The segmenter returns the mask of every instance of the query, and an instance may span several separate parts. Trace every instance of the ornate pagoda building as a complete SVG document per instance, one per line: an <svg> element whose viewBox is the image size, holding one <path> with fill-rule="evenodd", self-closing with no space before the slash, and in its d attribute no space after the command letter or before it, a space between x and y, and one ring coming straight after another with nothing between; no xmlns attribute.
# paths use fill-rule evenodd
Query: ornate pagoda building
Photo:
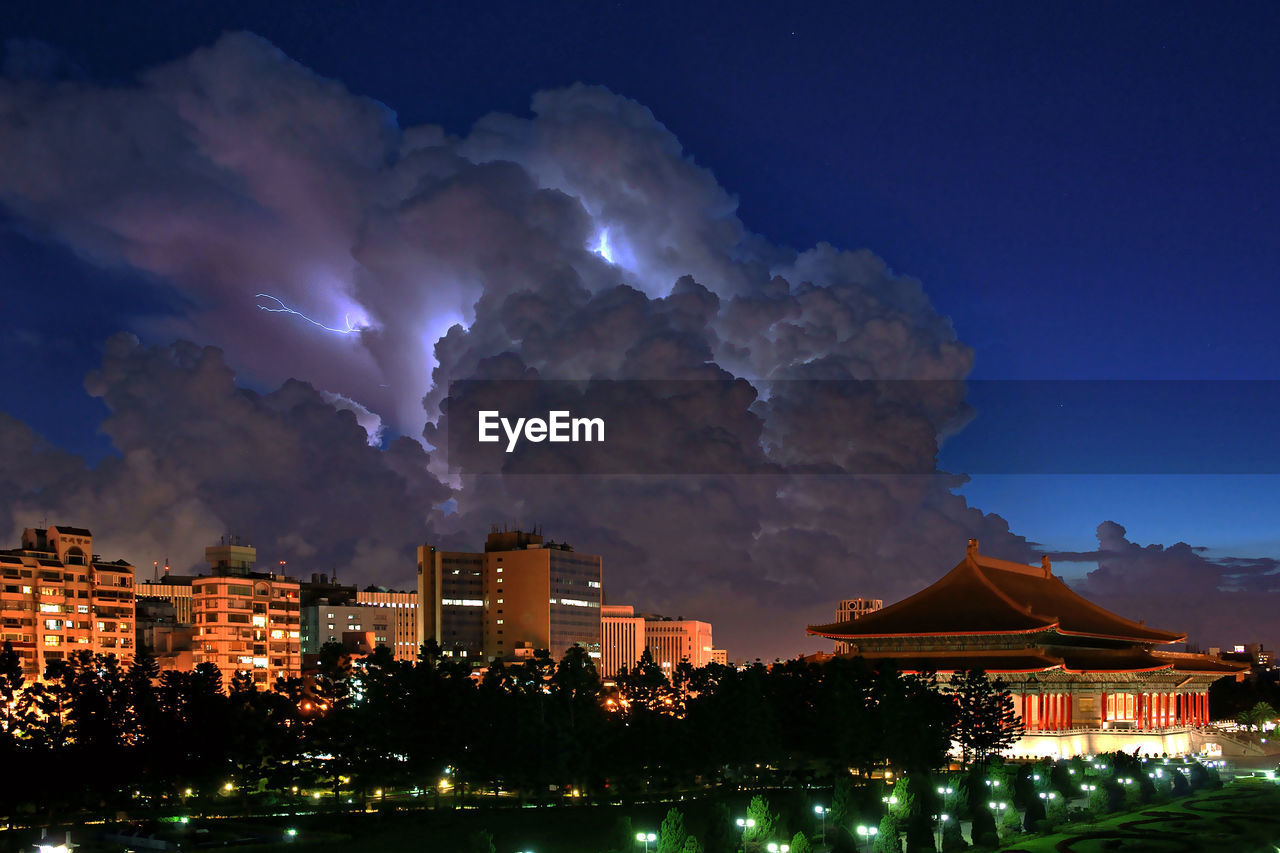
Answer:
<svg viewBox="0 0 1280 853"><path fill-rule="evenodd" d="M1077 595L1053 572L1046 556L1039 567L1001 560L980 554L977 540L970 540L964 560L929 587L895 604L852 621L809 627L807 633L848 643L849 655L889 664L906 673L935 672L943 683L956 673L979 668L1008 685L1027 733L1008 752L1014 755L1069 757L1121 749L1149 754L1182 754L1210 749L1208 688L1215 680L1241 672L1238 666L1204 655L1164 651L1160 647L1185 641L1185 634L1158 629L1121 617Z"/></svg>

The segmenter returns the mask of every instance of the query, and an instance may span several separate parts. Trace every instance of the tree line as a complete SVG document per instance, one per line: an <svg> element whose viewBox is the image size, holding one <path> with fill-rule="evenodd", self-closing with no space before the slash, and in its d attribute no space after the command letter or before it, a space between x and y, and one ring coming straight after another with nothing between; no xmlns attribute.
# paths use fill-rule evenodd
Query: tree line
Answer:
<svg viewBox="0 0 1280 853"><path fill-rule="evenodd" d="M587 653L575 646L558 662L541 652L515 665L496 662L482 674L426 644L416 661L397 661L385 647L354 661L335 643L323 648L319 670L305 679L279 679L271 690L258 690L247 672L225 675L207 663L188 671L161 671L144 651L127 667L113 657L82 652L49 664L41 682L25 682L18 656L7 643L0 655L0 791L0 801L13 812L52 816L221 797L230 805L313 797L322 804L370 801L384 791L417 791L429 805L443 798L509 796L540 802L576 798L641 799L662 793L720 786L727 788L804 787L886 766L921 774L942 764L954 737L971 757L981 758L1012 742L1019 733L1008 692L981 673L969 673L944 691L934 677L872 667L860 659L694 668L682 663L669 680L648 655L607 690Z"/></svg>

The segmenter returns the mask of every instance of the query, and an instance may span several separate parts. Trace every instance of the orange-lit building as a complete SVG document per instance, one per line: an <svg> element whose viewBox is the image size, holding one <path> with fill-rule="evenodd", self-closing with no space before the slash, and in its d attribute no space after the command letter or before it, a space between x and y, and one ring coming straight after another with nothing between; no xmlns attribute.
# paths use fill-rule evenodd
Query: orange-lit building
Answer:
<svg viewBox="0 0 1280 853"><path fill-rule="evenodd" d="M651 614L636 614L633 607L626 605L608 605L601 608L602 651L601 676L615 677L620 668L632 669L638 663L644 650L648 649L652 658L669 678L677 665L686 660L696 669L715 662L711 624L697 620L677 619Z"/></svg>
<svg viewBox="0 0 1280 853"><path fill-rule="evenodd" d="M371 609L371 625L375 633L375 642L391 649L396 660L413 661L417 659L419 648L417 610L418 595L416 591L401 591L370 587L358 592L356 598L357 605Z"/></svg>
<svg viewBox="0 0 1280 853"><path fill-rule="evenodd" d="M645 618L635 614L632 605L603 605L601 609L601 661L598 669L601 678L615 678L621 669L631 670L640 659L645 648Z"/></svg>
<svg viewBox="0 0 1280 853"><path fill-rule="evenodd" d="M206 558L211 565L212 575L194 577L191 582L196 635L194 639L193 659L195 664L214 663L222 671L225 684L236 671L249 671L259 687L269 686L279 677L299 677L301 672L299 582L275 573L251 571L256 559L256 549L233 540L206 548Z"/></svg>
<svg viewBox="0 0 1280 853"><path fill-rule="evenodd" d="M93 553L91 531L68 526L24 529L20 548L0 552L0 622L4 641L10 642L19 655L27 678L33 680L41 678L48 663L81 651L114 655L125 663L133 660L135 644L134 567L125 561L105 562Z"/></svg>
<svg viewBox="0 0 1280 853"><path fill-rule="evenodd" d="M474 658L479 663L513 656L517 648L547 649L557 660L574 644L582 645L599 666L601 651L601 557L576 552L569 544L546 541L536 532L494 530L488 535L483 553L441 551L428 544L418 549L418 636L420 641L435 640L446 655Z"/></svg>
<svg viewBox="0 0 1280 853"><path fill-rule="evenodd" d="M1027 732L1011 754L1070 756L1116 750L1177 754L1199 751L1207 742L1209 684L1240 669L1210 656L1166 651L1159 647L1186 640L1182 633L1156 629L1114 614L1074 593L1061 579L1053 575L1047 557L1036 567L981 555L976 540L970 540L964 560L934 584L902 601L859 619L807 628L810 634L850 643L852 655L890 664L904 672L936 672L942 682L964 670L981 669L1007 683Z"/></svg>

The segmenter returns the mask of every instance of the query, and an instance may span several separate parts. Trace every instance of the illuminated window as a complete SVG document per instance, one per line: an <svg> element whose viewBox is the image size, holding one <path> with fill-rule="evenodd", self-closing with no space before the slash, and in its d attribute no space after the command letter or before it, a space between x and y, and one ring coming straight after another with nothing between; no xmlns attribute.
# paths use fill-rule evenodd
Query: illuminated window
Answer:
<svg viewBox="0 0 1280 853"><path fill-rule="evenodd" d="M62 644L62 637L58 635L45 635L44 640L44 646L57 646Z"/></svg>

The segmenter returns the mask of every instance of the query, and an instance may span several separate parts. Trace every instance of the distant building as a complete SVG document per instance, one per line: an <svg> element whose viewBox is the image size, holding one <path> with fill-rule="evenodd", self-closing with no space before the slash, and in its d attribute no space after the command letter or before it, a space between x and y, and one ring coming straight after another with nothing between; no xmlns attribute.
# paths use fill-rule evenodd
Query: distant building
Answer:
<svg viewBox="0 0 1280 853"><path fill-rule="evenodd" d="M639 660L645 648L645 621L643 616L636 615L631 605L603 605L601 609L601 657L599 673L602 678L613 678L623 669L630 670Z"/></svg>
<svg viewBox="0 0 1280 853"><path fill-rule="evenodd" d="M10 642L19 656L27 679L41 679L48 662L65 659L78 650L113 655L125 662L133 660L135 645L134 567L123 560L105 563L92 550L92 534L88 529L66 526L24 529L20 548L0 552L0 622L4 641Z"/></svg>
<svg viewBox="0 0 1280 853"><path fill-rule="evenodd" d="M434 640L445 655L476 658L481 662L513 656L514 650L528 644L537 649L546 649L557 659L575 644L582 645L598 664L601 654L601 560L599 556L577 553L568 544L545 541L537 532L495 530L488 535L483 553L445 552L427 544L418 549L418 634L422 642Z"/></svg>
<svg viewBox="0 0 1280 853"><path fill-rule="evenodd" d="M645 643L655 662L670 677L674 669L684 660L695 668L700 668L712 662L713 641L712 636L712 627L709 623L696 620L676 619L653 615L645 615Z"/></svg>
<svg viewBox="0 0 1280 853"><path fill-rule="evenodd" d="M417 605L418 595L416 591L399 591L370 587L357 593L357 604L384 614L385 618L385 627L379 631L378 625L382 623L382 618L376 614L371 620L379 642L388 646L397 660L412 661L417 660L420 644L417 627Z"/></svg>
<svg viewBox="0 0 1280 853"><path fill-rule="evenodd" d="M841 623L856 620L869 613L883 609L883 599L854 598L841 600L837 606L836 617L836 622ZM847 654L851 648L851 644L845 641L836 640L834 644L834 650L836 654Z"/></svg>
<svg viewBox="0 0 1280 853"><path fill-rule="evenodd" d="M621 668L629 670L637 665L645 649L668 677L680 662L686 660L696 669L715 661L717 651L713 647L711 624L702 621L678 619L652 614L636 614L630 605L608 605L601 608L602 640L602 655L601 676L614 677ZM722 663L727 660L727 652L718 650Z"/></svg>
<svg viewBox="0 0 1280 853"><path fill-rule="evenodd" d="M196 633L193 657L195 664L212 663L218 666L227 681L237 671L249 671L258 687L267 687L278 677L298 677L301 673L300 628L300 586L298 581L272 572L253 572L257 549L233 539L205 549L212 574L192 578L193 605Z"/></svg>
<svg viewBox="0 0 1280 853"><path fill-rule="evenodd" d="M144 598L138 597L136 604L136 629L137 647L148 651L156 661L159 670L191 671L194 667L193 645L195 629L189 622L185 623L177 619L177 609L172 601L156 597ZM191 600L188 595L186 602L190 606Z"/></svg>
<svg viewBox="0 0 1280 853"><path fill-rule="evenodd" d="M720 665L728 666L727 650L723 649L712 649L711 656L711 662Z"/></svg>
<svg viewBox="0 0 1280 853"><path fill-rule="evenodd" d="M189 576L170 575L166 565L166 571L162 578L155 580L142 580L135 586L136 596L139 600L145 599L166 601L173 605L174 611L174 618L177 623L190 625L194 623L193 594L191 583L193 577Z"/></svg>

